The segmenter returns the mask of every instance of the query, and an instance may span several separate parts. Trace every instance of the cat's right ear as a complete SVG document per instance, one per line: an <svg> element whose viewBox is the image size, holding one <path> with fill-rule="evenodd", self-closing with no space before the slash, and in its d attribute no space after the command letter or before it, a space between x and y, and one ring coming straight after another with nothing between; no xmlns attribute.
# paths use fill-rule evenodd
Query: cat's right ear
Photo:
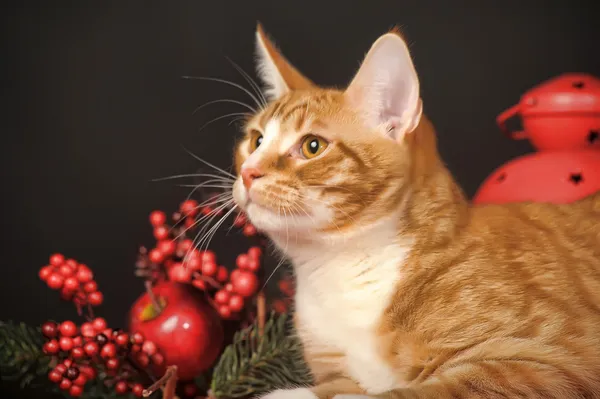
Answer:
<svg viewBox="0 0 600 399"><path fill-rule="evenodd" d="M309 88L314 85L311 81L304 76L293 66L286 59L278 50L274 44L269 38L262 27L258 22L256 32L256 40L257 70L260 77L266 87L265 94L268 100L275 100L279 98L289 91Z"/></svg>

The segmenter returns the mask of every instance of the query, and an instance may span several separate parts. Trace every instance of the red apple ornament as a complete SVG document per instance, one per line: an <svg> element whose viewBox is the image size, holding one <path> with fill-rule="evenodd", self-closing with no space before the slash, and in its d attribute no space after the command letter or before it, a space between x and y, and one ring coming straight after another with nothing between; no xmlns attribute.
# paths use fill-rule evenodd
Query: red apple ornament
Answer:
<svg viewBox="0 0 600 399"><path fill-rule="evenodd" d="M221 351L224 339L221 320L214 308L207 302L201 291L188 284L169 282L162 282L151 289L162 309L156 310L148 293L141 296L132 307L130 314L130 330L132 334L138 332L142 334L146 340L153 342L164 357L165 362L156 370L156 374L164 374L167 365L176 365L178 369L178 377L182 380L190 380L211 367L214 363Z"/></svg>

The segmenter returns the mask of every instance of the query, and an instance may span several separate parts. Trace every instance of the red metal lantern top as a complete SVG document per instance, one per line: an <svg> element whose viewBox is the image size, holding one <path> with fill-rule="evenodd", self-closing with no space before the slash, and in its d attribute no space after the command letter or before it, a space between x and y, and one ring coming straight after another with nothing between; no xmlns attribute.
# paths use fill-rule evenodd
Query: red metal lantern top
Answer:
<svg viewBox="0 0 600 399"><path fill-rule="evenodd" d="M600 79L589 74L575 73L567 73L542 83L534 87L521 96L519 103L506 110L497 117L497 123L501 130L509 137L515 139L531 138L534 136L559 134L548 130L559 130L552 127L556 124L556 118L571 118L570 125L575 119L584 118L600 118ZM524 131L510 132L505 123L511 118L518 115L522 116ZM595 122L592 122L591 129L596 129ZM543 123L532 121L535 120L543 120Z"/></svg>

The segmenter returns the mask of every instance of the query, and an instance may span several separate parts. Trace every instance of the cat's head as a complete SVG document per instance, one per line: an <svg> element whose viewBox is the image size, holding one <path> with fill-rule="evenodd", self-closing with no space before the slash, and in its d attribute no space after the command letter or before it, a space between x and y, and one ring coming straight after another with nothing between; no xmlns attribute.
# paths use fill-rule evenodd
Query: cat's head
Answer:
<svg viewBox="0 0 600 399"><path fill-rule="evenodd" d="M393 31L382 36L374 43L349 86L343 90L319 87L303 75L283 57L259 26L256 32L259 74L266 85L267 106L251 118L245 126L245 135L236 148L235 161L238 177L234 185L234 199L258 229L272 236L293 233L318 240L326 235L346 234L401 211L401 205L418 177L419 164L437 162L433 133L421 133L424 122L418 77L405 42L398 32Z"/></svg>

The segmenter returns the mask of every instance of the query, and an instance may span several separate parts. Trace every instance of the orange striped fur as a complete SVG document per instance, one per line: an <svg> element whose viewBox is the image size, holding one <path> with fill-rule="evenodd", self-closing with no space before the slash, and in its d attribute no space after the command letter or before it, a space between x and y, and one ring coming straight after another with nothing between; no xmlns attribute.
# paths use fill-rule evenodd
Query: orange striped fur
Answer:
<svg viewBox="0 0 600 399"><path fill-rule="evenodd" d="M234 198L256 226L268 235L294 265L297 282L295 322L316 385L269 393L265 398L312 399L364 397L398 398L600 398L600 193L568 205L532 203L477 207L470 205L438 155L433 125L422 115L417 81L403 40L395 31L381 37L368 54L356 78L346 90L322 89L297 72L259 28L257 36L261 75L268 87L269 104L248 121L245 135L236 148L236 169L240 175L252 168L255 178L247 188L239 178L234 185ZM306 135L320 136L329 145L320 155L308 160L299 149ZM253 153L251 140L262 135L262 142ZM387 81L403 87L384 87Z"/></svg>

